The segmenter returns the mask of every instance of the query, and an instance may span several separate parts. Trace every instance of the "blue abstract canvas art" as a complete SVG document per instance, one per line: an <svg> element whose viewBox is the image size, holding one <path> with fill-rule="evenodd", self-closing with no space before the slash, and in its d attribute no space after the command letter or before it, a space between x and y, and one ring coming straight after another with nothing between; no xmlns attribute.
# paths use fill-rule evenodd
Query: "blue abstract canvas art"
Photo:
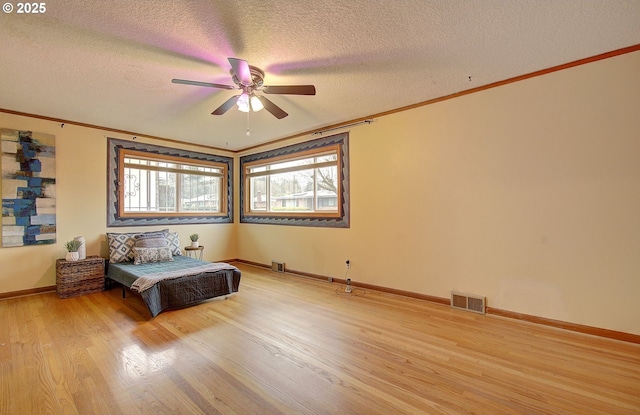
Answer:
<svg viewBox="0 0 640 415"><path fill-rule="evenodd" d="M2 247L11 247L31 245L51 244L56 242L55 136L50 134L8 129L0 129L2 160Z"/></svg>

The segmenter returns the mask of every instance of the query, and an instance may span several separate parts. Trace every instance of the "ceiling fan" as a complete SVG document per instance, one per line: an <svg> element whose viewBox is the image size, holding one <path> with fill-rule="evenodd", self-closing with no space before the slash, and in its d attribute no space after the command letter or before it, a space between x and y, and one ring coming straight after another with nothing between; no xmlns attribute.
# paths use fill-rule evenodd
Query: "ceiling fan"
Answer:
<svg viewBox="0 0 640 415"><path fill-rule="evenodd" d="M173 83L208 87L232 90L241 90L241 93L230 98L219 107L211 113L214 115L222 115L236 104L241 112L254 112L262 110L263 108L279 119L285 118L288 114L274 103L262 95L257 95L256 92L261 92L265 94L316 95L315 85L264 86L263 84L265 73L260 69L250 65L245 60L234 58L228 58L231 65L230 72L234 85L227 85L179 79L172 79Z"/></svg>

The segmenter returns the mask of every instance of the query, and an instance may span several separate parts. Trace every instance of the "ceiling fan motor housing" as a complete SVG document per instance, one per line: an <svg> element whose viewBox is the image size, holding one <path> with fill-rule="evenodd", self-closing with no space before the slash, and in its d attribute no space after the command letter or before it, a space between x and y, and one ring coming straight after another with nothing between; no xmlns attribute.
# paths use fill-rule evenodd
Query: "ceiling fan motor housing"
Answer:
<svg viewBox="0 0 640 415"><path fill-rule="evenodd" d="M242 83L233 69L230 70L230 74L232 75L232 81L241 88L243 89L247 87L251 89L255 89L260 87L263 85L265 73L261 69L254 66L249 65L250 75L251 73L252 85L243 85Z"/></svg>

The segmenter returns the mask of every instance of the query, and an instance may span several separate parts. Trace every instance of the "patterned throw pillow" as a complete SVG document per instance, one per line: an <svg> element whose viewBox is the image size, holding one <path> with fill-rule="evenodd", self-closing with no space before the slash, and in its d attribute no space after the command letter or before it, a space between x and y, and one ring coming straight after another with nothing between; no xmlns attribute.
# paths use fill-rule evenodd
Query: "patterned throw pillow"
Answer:
<svg viewBox="0 0 640 415"><path fill-rule="evenodd" d="M157 262L169 262L173 261L171 250L171 248L167 247L161 247L149 248L133 246L134 260L134 264L138 265L141 264Z"/></svg>
<svg viewBox="0 0 640 415"><path fill-rule="evenodd" d="M110 261L112 263L117 263L131 261L134 259L132 249L134 245L134 236L137 234L127 233L107 233Z"/></svg>
<svg viewBox="0 0 640 415"><path fill-rule="evenodd" d="M172 255L177 256L183 255L182 254L181 247L179 237L177 232L171 233L168 232L166 236L167 241L172 251Z"/></svg>
<svg viewBox="0 0 640 415"><path fill-rule="evenodd" d="M158 233L148 234L141 234L135 235L134 240L134 247L152 248L159 247L164 247L168 246L166 235L163 231Z"/></svg>

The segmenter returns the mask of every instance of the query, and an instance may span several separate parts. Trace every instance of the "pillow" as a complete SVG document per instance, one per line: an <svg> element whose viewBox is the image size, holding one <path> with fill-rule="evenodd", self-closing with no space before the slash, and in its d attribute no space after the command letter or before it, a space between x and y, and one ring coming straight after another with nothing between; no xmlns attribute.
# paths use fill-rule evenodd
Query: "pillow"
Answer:
<svg viewBox="0 0 640 415"><path fill-rule="evenodd" d="M136 234L128 233L107 233L109 252L109 261L112 263L117 263L131 261L134 259L132 249L134 245L134 241L133 236Z"/></svg>
<svg viewBox="0 0 640 415"><path fill-rule="evenodd" d="M162 247L155 247L149 248L133 246L134 260L134 264L138 265L141 264L157 262L169 262L173 261L171 250L168 246Z"/></svg>
<svg viewBox="0 0 640 415"><path fill-rule="evenodd" d="M134 260L134 254L132 249L135 244L135 240L136 236L166 236L169 230L162 230L164 231L141 232L119 233L107 233L109 252L109 259L111 263L129 262Z"/></svg>
<svg viewBox="0 0 640 415"><path fill-rule="evenodd" d="M134 236L134 246L136 247L149 248L164 247L168 246L168 244L165 233L161 233L157 234L139 234Z"/></svg>
<svg viewBox="0 0 640 415"><path fill-rule="evenodd" d="M167 232L166 237L169 247L170 247L172 251L172 255L177 256L183 255L182 254L181 247L179 237L177 232L171 233L170 234L167 229Z"/></svg>

